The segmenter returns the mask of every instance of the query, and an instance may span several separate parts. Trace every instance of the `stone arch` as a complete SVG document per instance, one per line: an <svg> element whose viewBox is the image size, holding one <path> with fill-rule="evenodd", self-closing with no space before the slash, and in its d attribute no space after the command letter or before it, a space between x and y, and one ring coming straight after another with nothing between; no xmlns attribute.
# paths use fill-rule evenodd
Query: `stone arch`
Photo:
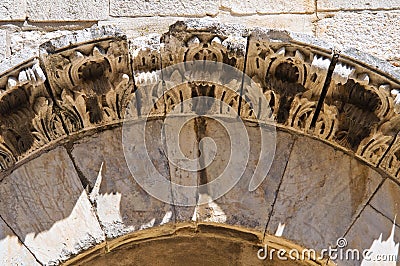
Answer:
<svg viewBox="0 0 400 266"><path fill-rule="evenodd" d="M256 231L252 245L259 246L273 239L278 242L320 250L335 245L338 237L346 237L349 248L368 249L381 233L388 236L400 203L399 191L400 137L398 98L400 87L399 76L384 64L350 51L338 52L328 45L307 37L281 31L254 29L195 20L173 24L166 34L129 40L120 32L112 28L95 28L49 41L40 47L40 57L32 59L0 75L0 151L1 157L0 244L19 247L2 255L4 261L44 264L77 263L113 252L111 247L142 240L151 235L154 241L169 238L174 243L174 234L183 227L205 239L212 236L206 231L212 227L214 237L227 237L232 242L244 240L238 234L244 230ZM212 205L187 207L172 206L152 198L136 183L125 162L121 145L121 128L128 103L135 102L133 122L142 120L150 108L152 119L148 134L152 144L150 150L158 171L174 182L198 185L202 174L185 172L170 164L158 147L164 146L158 134L162 125L162 119L172 107L183 100L204 94L224 101L239 114L245 122L252 143L257 143L256 128L247 98L253 88L242 79L226 82L241 89L239 95L211 84L193 84L164 93L163 84L168 81L164 71L166 67L193 60L208 60L227 64L248 75L261 89L272 110L271 117L275 119L277 130L277 152L266 180L254 191L248 192L249 176L259 161L250 155L249 165L237 186ZM198 149L194 122L188 130L185 149L189 151ZM216 133L216 144L224 144L225 136L209 121L209 134ZM285 223L283 238L272 236L281 223ZM303 262L309 265L322 265L330 260ZM207 174L209 178L221 169L217 167ZM397 230L392 243L399 242ZM184 78L184 73L176 73L175 78ZM201 191L187 197L201 197ZM217 213L223 211L224 219Z"/></svg>

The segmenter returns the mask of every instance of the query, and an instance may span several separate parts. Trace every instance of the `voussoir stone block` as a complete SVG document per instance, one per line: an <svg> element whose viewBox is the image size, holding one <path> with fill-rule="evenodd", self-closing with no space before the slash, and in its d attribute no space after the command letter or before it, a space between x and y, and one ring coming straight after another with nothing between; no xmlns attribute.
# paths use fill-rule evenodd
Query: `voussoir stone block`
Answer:
<svg viewBox="0 0 400 266"><path fill-rule="evenodd" d="M90 198L96 207L97 216L108 238L114 238L132 232L168 223L174 221L171 205L163 202L154 197L144 190L138 182L135 175L152 179L144 171L140 171L139 167L144 165L142 161L146 158L138 158L134 161L129 160L133 155L135 147L132 143L123 143L121 128L111 129L93 136L79 140L73 147L72 154L76 164L86 179L88 189L91 190ZM139 134L144 138L146 133L146 148L158 172L168 179L169 175L168 162L161 152L162 146L160 135L156 134L161 130L161 121L148 121L145 132L142 127L143 122L136 122L124 127L129 137L139 138ZM132 167L137 167L133 173L129 170L128 163ZM132 154L129 158L125 156L123 148L128 153ZM169 186L167 191L171 193Z"/></svg>
<svg viewBox="0 0 400 266"><path fill-rule="evenodd" d="M400 186L390 179L386 179L382 186L379 189L372 199L370 205L385 216L389 218L394 220L398 216L400 215ZM398 218L396 221L396 225L400 225Z"/></svg>
<svg viewBox="0 0 400 266"><path fill-rule="evenodd" d="M290 153L293 142L293 137L287 133L281 131L275 132L263 132L264 136L261 135L260 128L249 125L246 128L250 142L249 159L248 157L246 168L236 184L220 198L216 199L211 203L201 205L197 208L198 222L215 222L244 227L264 232L271 212L278 188L282 178ZM224 136L225 130L218 130L217 122L209 121L207 124L207 137L211 137L217 144L218 148L217 154L212 164L206 169L207 177L210 183L225 171L229 173L225 168L233 156L240 157L240 154L231 154L232 149L226 142L226 138L234 138L234 136ZM270 167L265 172L261 172L262 182L254 191L250 191L249 187L253 178L258 178L253 175L271 162ZM262 158L260 160L260 151L274 153L274 156ZM215 186L209 186L210 191L215 193Z"/></svg>
<svg viewBox="0 0 400 266"><path fill-rule="evenodd" d="M37 0L27 0L27 8L26 12L28 17L30 21L95 21L105 19L108 17L109 3L105 0L93 0L87 1L83 0L73 1L63 0L59 0L48 2Z"/></svg>
<svg viewBox="0 0 400 266"><path fill-rule="evenodd" d="M163 0L152 0L148 1L134 0L110 0L110 12L111 16L159 16L195 16L202 17L208 15L215 15L218 13L219 1L215 0L196 1L184 0L186 1Z"/></svg>
<svg viewBox="0 0 400 266"><path fill-rule="evenodd" d="M379 174L359 161L321 142L317 142L307 137L300 137L295 141L277 198L271 219L267 229L273 233L277 228L279 223L286 225L283 233L283 237L293 240L305 246L322 249L330 245L334 246L337 239L345 233L378 186L382 179Z"/></svg>
<svg viewBox="0 0 400 266"><path fill-rule="evenodd" d="M66 260L71 257L104 241L104 234L100 227L86 193L75 170L73 164L64 148L59 147L42 155L18 168L0 184L0 192L2 196L0 200L1 215L14 231L40 262L46 265L54 265Z"/></svg>
<svg viewBox="0 0 400 266"><path fill-rule="evenodd" d="M369 205L367 205L350 229L345 237L347 245L343 250L357 249L360 255L359 259L350 260L345 258L341 260L337 260L337 266L358 266L364 258L363 259L363 252L368 249L368 253L364 253L368 255L366 262L373 263L377 263L368 265L398 265L398 252L400 237L400 227L393 225L393 220L389 219L377 211ZM389 255L393 255L390 259Z"/></svg>

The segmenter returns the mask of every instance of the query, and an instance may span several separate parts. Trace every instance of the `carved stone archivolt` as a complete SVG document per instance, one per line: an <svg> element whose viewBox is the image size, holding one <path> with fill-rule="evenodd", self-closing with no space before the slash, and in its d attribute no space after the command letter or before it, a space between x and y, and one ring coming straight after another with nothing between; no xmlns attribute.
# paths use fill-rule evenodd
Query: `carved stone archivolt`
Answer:
<svg viewBox="0 0 400 266"><path fill-rule="evenodd" d="M346 54L334 54L329 46L320 47L318 42L285 32L227 26L213 22L201 22L197 21L176 22L164 36L155 34L131 40L118 36L89 40L55 49L42 49L40 56L14 68L0 76L0 168L4 172L34 152L54 143L61 139L80 132L122 122L128 105L132 100L134 109L130 111L135 119L146 115L163 116L178 106L180 102L200 96L206 96L225 103L240 114L243 119L260 118L260 114L254 114L249 98L255 84L262 90L262 94L270 109L267 118L273 118L277 125L302 134L309 134L355 155L369 164L382 168L390 175L398 177L400 162L400 126L399 109L400 82L389 73L384 73L375 67L359 61ZM254 84L239 78L225 78L224 73L208 69L209 75L219 75L221 84L203 82L187 82L188 74L180 68L168 73L168 68L177 64L192 61L198 62L207 61L224 63L246 74ZM198 102L201 106L194 106L194 111L201 114L207 102ZM183 84L171 89L171 83Z"/></svg>

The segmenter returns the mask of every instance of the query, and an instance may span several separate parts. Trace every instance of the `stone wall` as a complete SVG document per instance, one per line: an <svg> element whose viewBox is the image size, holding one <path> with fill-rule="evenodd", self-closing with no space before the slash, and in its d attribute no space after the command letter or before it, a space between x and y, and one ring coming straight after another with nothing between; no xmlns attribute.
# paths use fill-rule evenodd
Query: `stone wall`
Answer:
<svg viewBox="0 0 400 266"><path fill-rule="evenodd" d="M31 0L3 0L0 4L0 73L11 67L24 61L32 56L36 56L35 52L40 44L52 38L65 35L68 31L90 27L95 24L101 25L115 25L127 33L129 38L148 34L153 32L162 33L168 31L168 26L177 20L182 20L195 17L209 17L225 23L239 23L252 27L256 26L282 29L309 34L319 39L328 41L339 48L352 47L371 54L381 59L387 60L397 67L400 63L400 0L379 1L375 0L340 1L318 0L287 1L279 0L268 1L252 0L245 1L235 0L185 0L181 1L163 0L92 0L88 1L80 0L75 1L61 0L53 1Z"/></svg>

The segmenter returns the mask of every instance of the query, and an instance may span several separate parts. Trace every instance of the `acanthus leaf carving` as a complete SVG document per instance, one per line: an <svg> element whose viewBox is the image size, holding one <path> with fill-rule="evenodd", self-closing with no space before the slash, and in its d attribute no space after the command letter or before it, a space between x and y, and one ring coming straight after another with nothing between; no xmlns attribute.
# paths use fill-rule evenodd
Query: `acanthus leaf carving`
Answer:
<svg viewBox="0 0 400 266"><path fill-rule="evenodd" d="M0 96L0 142L1 170L7 170L12 167L16 163L41 148L65 136L66 135L61 122L59 115L55 112L52 99L48 93L45 83L46 77L39 64L38 59L34 59L16 67L0 78L0 86L3 92Z"/></svg>
<svg viewBox="0 0 400 266"><path fill-rule="evenodd" d="M49 81L53 92L57 100L57 104L61 110L60 112L69 134L84 129L95 127L106 124L114 123L123 119L127 105L134 95L134 89L132 76L130 70L127 44L126 40L120 39L112 39L110 40L100 40L86 44L83 44L78 47L64 50L50 54L43 55L43 59L48 69L54 68L56 71L50 71Z"/></svg>

